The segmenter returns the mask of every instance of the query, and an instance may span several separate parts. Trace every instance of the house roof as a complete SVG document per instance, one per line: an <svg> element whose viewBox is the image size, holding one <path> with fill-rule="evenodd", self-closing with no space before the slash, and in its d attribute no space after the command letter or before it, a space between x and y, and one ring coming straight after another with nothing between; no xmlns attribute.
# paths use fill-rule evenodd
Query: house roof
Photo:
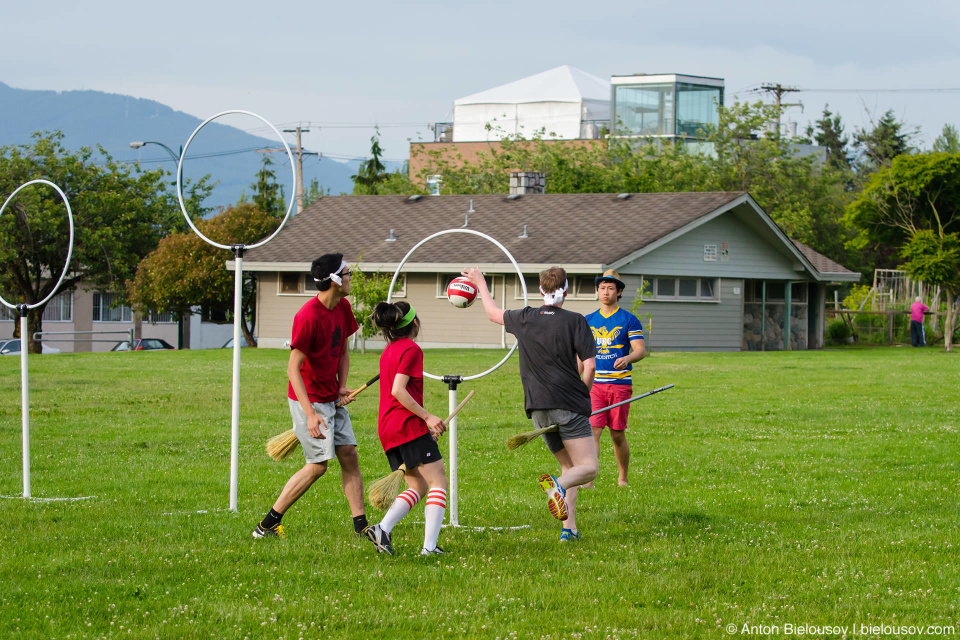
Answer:
<svg viewBox="0 0 960 640"><path fill-rule="evenodd" d="M538 102L580 102L584 100L596 100L610 102L610 82L571 66L565 65L456 100L455 106L475 104L514 104Z"/></svg>
<svg viewBox="0 0 960 640"><path fill-rule="evenodd" d="M245 253L245 270L305 271L316 257L327 252L342 252L349 263L361 263L366 270L394 270L416 243L442 230L465 229L484 233L500 241L526 273L559 263L572 272L592 273L672 237L735 206L751 206L797 260L826 275L855 274L798 242L795 247L748 195L742 192L693 192L628 194L545 194L510 197L504 195L386 196L329 196L321 198L289 220L284 229L269 243ZM428 241L412 255L405 268L412 271L458 270L467 265L506 265L510 261L498 247L477 236L458 233Z"/></svg>

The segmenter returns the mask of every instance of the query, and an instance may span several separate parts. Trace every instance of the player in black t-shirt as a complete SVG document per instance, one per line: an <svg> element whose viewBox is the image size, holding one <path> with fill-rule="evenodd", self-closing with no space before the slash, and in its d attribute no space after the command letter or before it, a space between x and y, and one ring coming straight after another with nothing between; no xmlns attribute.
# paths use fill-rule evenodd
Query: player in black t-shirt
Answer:
<svg viewBox="0 0 960 640"><path fill-rule="evenodd" d="M589 419L591 409L590 392L595 372L596 343L588 324L582 315L562 309L567 286L566 271L559 267L552 267L540 273L540 292L544 298L544 306L504 311L497 307L487 287L482 272L476 268L465 269L462 274L478 288L488 318L494 323L504 325L507 331L516 337L519 345L519 365L527 415L539 429L556 423L559 431L543 435L545 442L558 461L562 472L559 478L544 473L539 480L540 488L546 493L551 514L563 523L560 541L579 540L575 517L577 487L596 478L598 470L598 453ZM583 374L578 373L578 359L583 365Z"/></svg>

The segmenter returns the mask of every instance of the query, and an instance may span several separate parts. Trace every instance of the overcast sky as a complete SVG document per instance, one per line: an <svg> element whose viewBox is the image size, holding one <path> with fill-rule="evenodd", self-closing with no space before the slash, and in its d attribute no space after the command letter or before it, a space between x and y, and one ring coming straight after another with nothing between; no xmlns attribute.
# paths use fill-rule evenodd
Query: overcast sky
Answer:
<svg viewBox="0 0 960 640"><path fill-rule="evenodd" d="M310 123L304 146L334 158L367 155L374 123L379 123L387 159L404 160L408 154L408 139L433 139L427 123L450 121L455 99L566 64L604 78L638 72L682 73L725 78L727 105L736 98L757 100L743 91L769 81L811 89L960 89L960 2L811 0L804 3L743 0L714 1L503 2L496 0L481 2L248 2L214 3L174 0L158 3L103 0L86 3L48 2L6 2L0 12L0 81L16 88L66 90L91 89L153 99L203 119L228 108L255 111L279 127ZM843 117L848 133L891 109L909 125L921 127L920 146L929 146L947 122L960 125L960 91L855 93L809 91L787 96L805 106L788 111L801 128L819 116L826 102ZM262 127L253 119L228 122L265 136Z"/></svg>

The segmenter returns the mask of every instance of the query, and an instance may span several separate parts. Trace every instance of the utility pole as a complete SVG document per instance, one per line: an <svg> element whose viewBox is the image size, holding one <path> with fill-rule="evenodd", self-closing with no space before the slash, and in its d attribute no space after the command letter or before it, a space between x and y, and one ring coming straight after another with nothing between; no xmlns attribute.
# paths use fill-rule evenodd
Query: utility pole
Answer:
<svg viewBox="0 0 960 640"><path fill-rule="evenodd" d="M296 133L296 161L297 165L296 169L297 181L297 214L303 210L303 196L304 192L303 177L303 156L315 155L319 158L323 155L317 152L308 152L303 150L301 139L302 133L311 131L308 129L304 129L299 125L294 129L284 129L283 132L292 133ZM286 151L280 147L275 149L267 149L260 151L265 153L270 152Z"/></svg>
<svg viewBox="0 0 960 640"><path fill-rule="evenodd" d="M797 106L803 107L802 103L794 103L788 104L782 102L782 98L785 94L793 92L799 92L801 88L793 86L784 86L779 83L775 84L767 84L761 85L760 89L774 94L777 111L777 136L779 137L780 133L781 115L782 108Z"/></svg>

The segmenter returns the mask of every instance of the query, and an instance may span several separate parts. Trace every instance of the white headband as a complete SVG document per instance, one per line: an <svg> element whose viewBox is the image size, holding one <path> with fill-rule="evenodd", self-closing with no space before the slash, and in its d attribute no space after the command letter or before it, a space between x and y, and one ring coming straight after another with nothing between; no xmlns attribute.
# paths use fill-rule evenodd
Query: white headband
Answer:
<svg viewBox="0 0 960 640"><path fill-rule="evenodd" d="M344 268L348 266L344 259L341 264L337 270L326 277L321 279L314 278L314 282L323 282L327 280L331 280L339 286L342 285L342 278L338 274L342 272Z"/></svg>
<svg viewBox="0 0 960 640"><path fill-rule="evenodd" d="M545 306L554 306L561 302L562 302L564 295L568 289L569 283L566 279L562 289L558 289L551 293L546 293L540 286L540 292L544 299Z"/></svg>

